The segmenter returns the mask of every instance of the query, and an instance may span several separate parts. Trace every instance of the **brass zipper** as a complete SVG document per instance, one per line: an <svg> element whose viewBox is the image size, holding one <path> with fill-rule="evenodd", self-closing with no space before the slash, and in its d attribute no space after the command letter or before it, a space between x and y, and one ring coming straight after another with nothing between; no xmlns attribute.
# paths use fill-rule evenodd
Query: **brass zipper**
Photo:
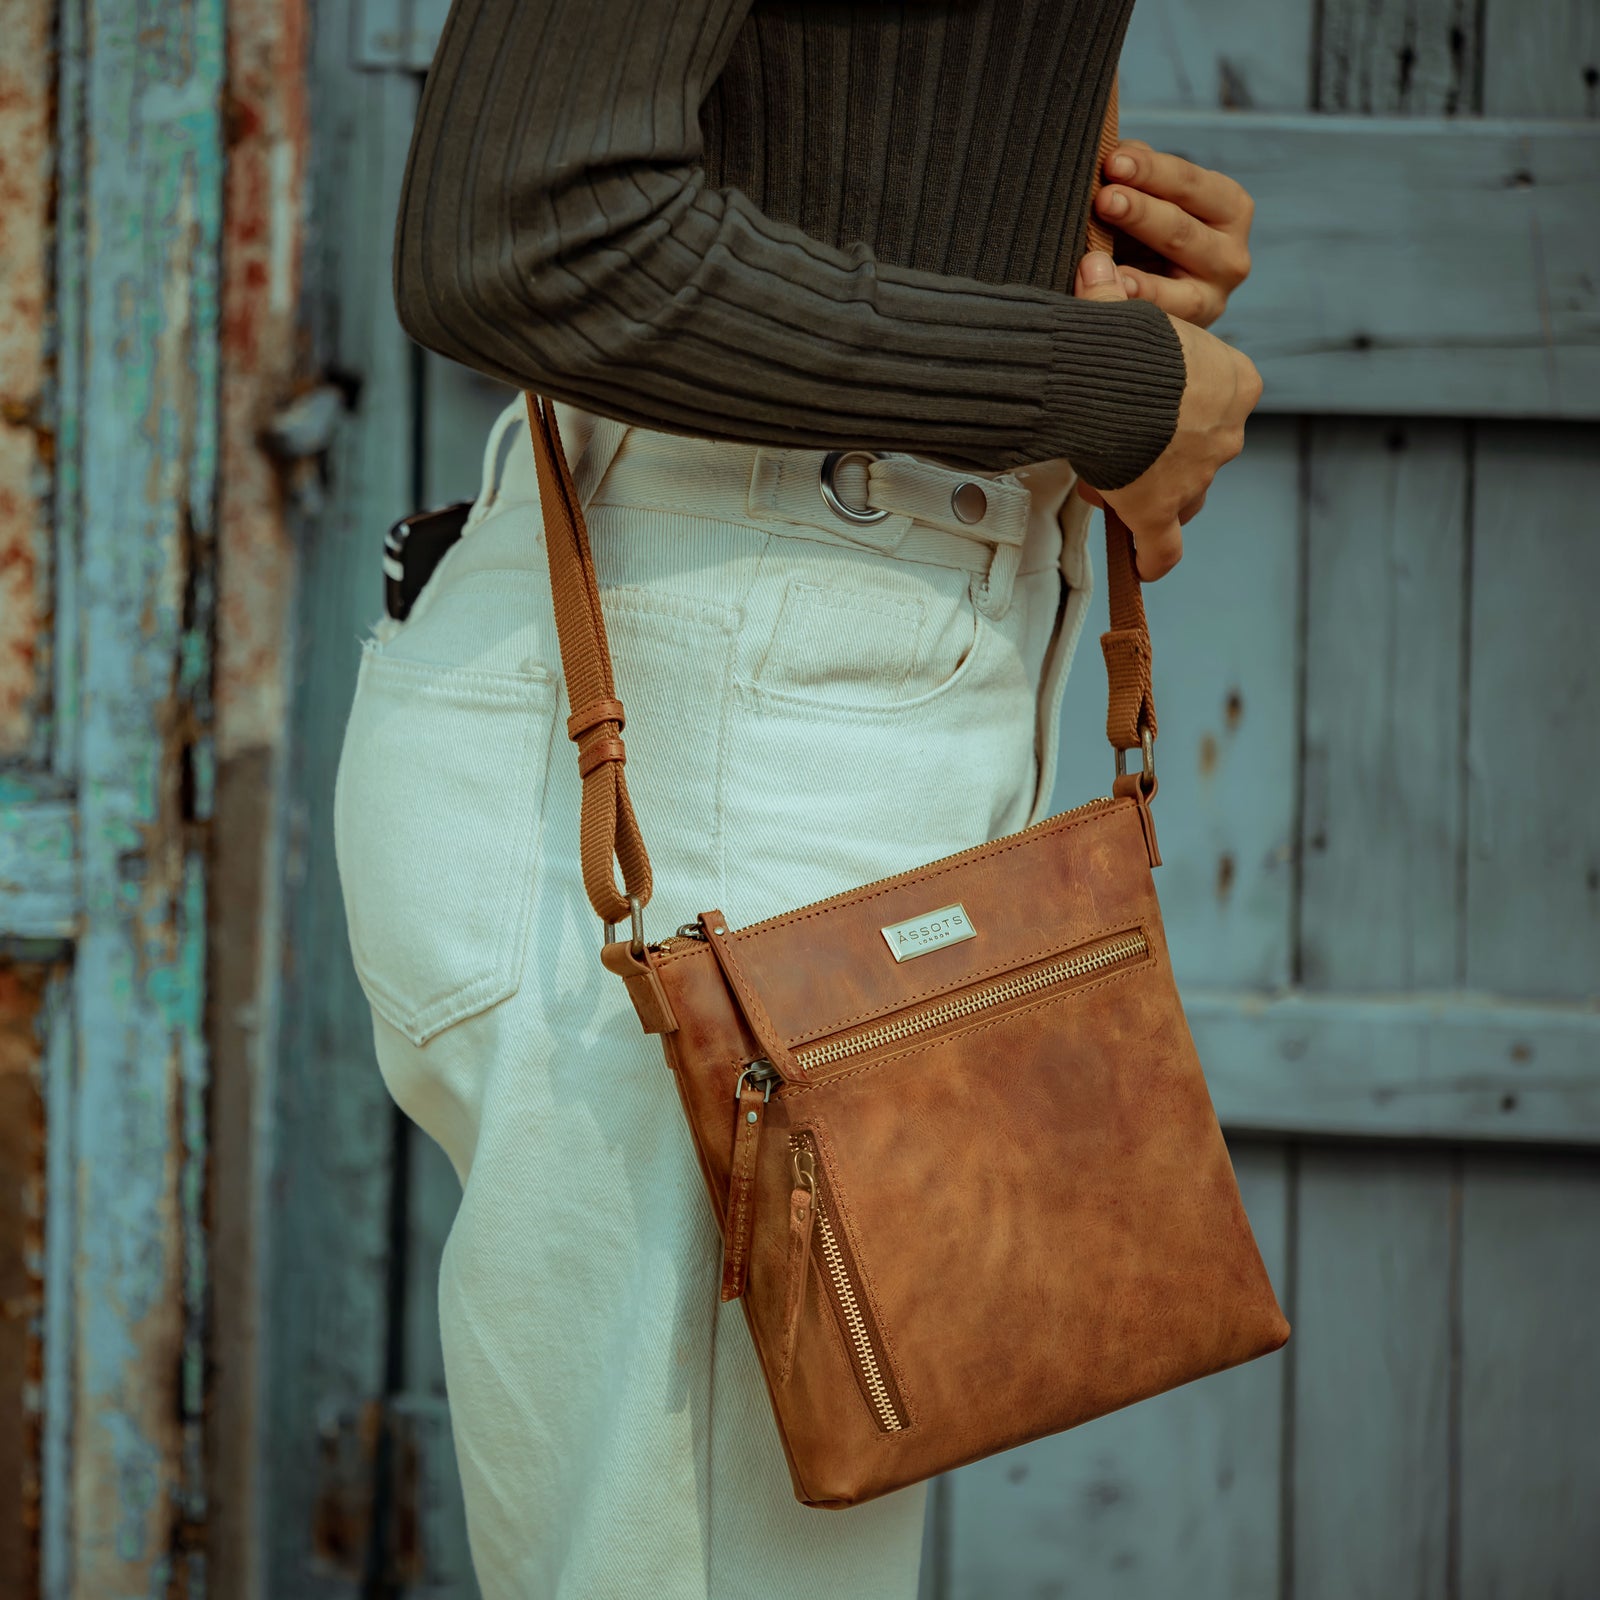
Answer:
<svg viewBox="0 0 1600 1600"><path fill-rule="evenodd" d="M1145 933L1136 929L1077 948L1029 968L1007 974L880 1022L795 1050L796 1061L806 1072L903 1042L924 1033L1060 986L1076 984L1114 967L1145 958L1150 951Z"/></svg>
<svg viewBox="0 0 1600 1600"><path fill-rule="evenodd" d="M1058 823L1063 819L1113 804L1113 796L1097 798L1046 818L1025 828L921 864L915 871L941 866L999 844L1004 844L1036 831ZM812 911L834 900L848 898L908 875L901 872L870 881L844 892L793 908L768 921L776 922L800 912ZM704 942L704 935L695 924L684 924L671 936L653 947L662 950L668 950L681 943ZM745 928L733 929L735 933L752 932L764 925L759 923Z"/></svg>
<svg viewBox="0 0 1600 1600"><path fill-rule="evenodd" d="M831 1193L818 1163L814 1138L808 1131L792 1132L789 1141L798 1180L812 1189L815 1206L815 1232L820 1245L820 1265L837 1320L845 1336L857 1378L881 1430L888 1432L901 1431L907 1424L906 1412L882 1352L882 1346L849 1247L836 1223Z"/></svg>

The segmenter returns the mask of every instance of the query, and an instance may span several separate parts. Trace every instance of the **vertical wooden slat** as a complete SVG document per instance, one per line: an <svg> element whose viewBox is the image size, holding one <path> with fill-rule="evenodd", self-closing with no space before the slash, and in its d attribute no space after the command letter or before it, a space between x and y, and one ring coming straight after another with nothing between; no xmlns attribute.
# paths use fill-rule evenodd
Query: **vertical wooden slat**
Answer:
<svg viewBox="0 0 1600 1600"><path fill-rule="evenodd" d="M1591 118L1600 117L1600 8L1586 0L1543 0L1537 5L1518 4L1515 0L1487 0L1484 7L1483 110L1490 115Z"/></svg>
<svg viewBox="0 0 1600 1600"><path fill-rule="evenodd" d="M1600 686L1592 623L1581 597L1597 580L1592 508L1600 488L1600 433L1593 427L1480 426L1476 454L1466 965L1469 981L1496 988L1600 999L1600 823L1592 797L1600 768L1593 727ZM1503 1594L1584 1595L1593 1591L1600 1563L1594 1508L1600 1501L1600 1388L1584 1334L1596 1322L1595 1240L1600 1237L1600 1165L1592 1158L1497 1158L1475 1154L1467 1157L1463 1231L1461 1600L1489 1600ZM1600 116L1600 18L1589 0L1554 0L1535 8L1487 0L1484 109L1494 114Z"/></svg>
<svg viewBox="0 0 1600 1600"><path fill-rule="evenodd" d="M1533 1155L1473 1157L1465 1193L1463 1274L1460 1600L1498 1600L1519 1595L1587 1600L1600 1580L1600 1364L1594 1359L1594 1330L1600 1315L1595 1273L1600 1226L1600 1166L1592 1156Z"/></svg>
<svg viewBox="0 0 1600 1600"><path fill-rule="evenodd" d="M1592 536L1593 509L1600 486L1600 431L1591 426L1485 424L1478 429L1475 486L1466 977L1474 985L1526 995L1600 996L1600 822L1591 799L1600 764L1593 724L1600 686L1590 610L1582 600L1600 572L1600 548ZM1590 0L1556 0L1532 9L1505 0L1487 0L1484 109L1491 114L1600 116L1600 21Z"/></svg>
<svg viewBox="0 0 1600 1600"><path fill-rule="evenodd" d="M469 1600L476 1592L467 1540L464 1508L451 1431L438 1316L439 1265L443 1249L461 1194L461 1184L441 1147L408 1120L403 1131L408 1141L407 1174L405 1301L395 1312L403 1319L401 1400L416 1458L415 1494L408 1514L414 1522L415 1578L403 1591L414 1600Z"/></svg>
<svg viewBox="0 0 1600 1600"><path fill-rule="evenodd" d="M1453 986L1457 975L1462 799L1461 695L1467 574L1468 430L1462 425L1375 418L1315 421L1310 427L1304 798L1299 933L1303 982L1314 989L1391 992ZM1458 1168L1453 1157L1402 1148L1351 1152L1306 1148L1300 1162L1298 1351L1292 1476L1295 1600L1448 1595L1452 1529L1450 1344L1453 1330ZM1479 43L1475 9L1463 0L1331 0L1320 8L1315 105L1324 111L1447 114L1473 109Z"/></svg>
<svg viewBox="0 0 1600 1600"><path fill-rule="evenodd" d="M260 1463L270 1419L260 1414L260 1342L269 1304L263 1292L272 1066L278 996L278 892L283 866L283 770L291 664L295 553L288 503L297 483L315 472L315 462L277 463L263 447L264 426L304 379L299 300L308 154L306 33L309 9L303 0L228 0L229 133L223 261L216 691L217 780L207 972L213 1064L209 1212L215 1264L211 1394L206 1442L210 1512L207 1531L207 1586L232 1600L261 1600Z"/></svg>
<svg viewBox="0 0 1600 1600"><path fill-rule="evenodd" d="M1313 6L1302 2L1285 6L1281 0L1232 0L1220 6L1213 0L1138 0L1130 21L1121 64L1121 104L1125 107L1157 107L1175 109L1245 108L1260 111L1300 111L1308 104Z"/></svg>
<svg viewBox="0 0 1600 1600"><path fill-rule="evenodd" d="M1295 1328L1294 1600L1445 1600L1449 1533L1451 1264L1454 1232L1454 1158L1444 1152L1303 1151L1299 1193L1298 1282Z"/></svg>
<svg viewBox="0 0 1600 1600"><path fill-rule="evenodd" d="M203 1048L204 830L212 801L209 697L219 237L222 176L222 16L219 2L125 4L84 0L78 28L84 69L63 104L63 125L82 119L82 145L63 144L82 165L62 168L63 210L81 201L83 228L62 228L63 285L81 286L81 391L63 394L62 414L76 416L71 532L77 549L75 602L83 611L79 753L83 920L76 961L77 1084L73 1112L77 1183L71 1582L79 1594L162 1596L198 1585L204 1264L200 1216L205 1068Z"/></svg>
<svg viewBox="0 0 1600 1600"><path fill-rule="evenodd" d="M1276 1354L970 1467L951 1477L949 1600L1019 1600L1080 1594L1109 1600L1279 1600L1281 1555L1275 1511L1280 1485L1285 1359ZM1238 1144L1233 1156L1251 1222L1275 1285L1287 1278L1287 1157L1280 1146Z"/></svg>
<svg viewBox="0 0 1600 1600"><path fill-rule="evenodd" d="M1467 981L1476 987L1521 995L1580 998L1600 996L1600 810L1593 799L1600 785L1600 742L1595 737L1595 707L1600 704L1600 654L1596 653L1592 599L1600 585L1600 542L1594 537L1594 507L1600 494L1600 435L1588 425L1500 425L1483 433L1477 470L1470 746Z"/></svg>
<svg viewBox="0 0 1600 1600"><path fill-rule="evenodd" d="M1593 426L1481 425L1477 433L1469 751L1466 976L1473 985L1526 994L1600 998L1600 825L1593 800L1600 759L1593 734L1600 687L1591 613L1582 601L1600 575L1600 554L1591 535L1600 456ZM1600 1501L1600 1390L1585 1334L1597 1318L1594 1265L1600 1229L1600 1164L1591 1157L1498 1158L1474 1153L1466 1158L1463 1236L1460 1594L1463 1600L1492 1600L1504 1594L1587 1595L1600 1571L1594 1508ZM1490 36L1507 42L1507 60L1488 60L1489 110L1577 110L1573 80L1581 64L1594 71L1593 9L1578 3L1514 11L1497 0L1488 7ZM1568 52L1587 36L1588 60Z"/></svg>
<svg viewBox="0 0 1600 1600"><path fill-rule="evenodd" d="M1301 956L1302 978L1310 987L1388 991L1451 986L1456 976L1460 808L1462 656L1467 484L1464 431L1459 425L1362 420L1316 423L1310 474Z"/></svg>
<svg viewBox="0 0 1600 1600"><path fill-rule="evenodd" d="M515 391L465 367L430 352L424 356L425 390L423 410L425 503L432 506L476 497L480 486L482 454L487 433L495 418L515 396Z"/></svg>
<svg viewBox="0 0 1600 1600"><path fill-rule="evenodd" d="M389 1579L389 1552L373 1544L384 1522L382 1464L390 1321L391 1213L396 1113L373 1060L370 1011L351 964L332 838L332 788L364 630L382 611L381 545L387 525L414 505L412 362L387 290L393 222L416 99L415 81L395 74L358 72L351 63L350 6L318 7L312 48L313 192L306 311L312 347L324 370L337 373L355 402L327 457L325 488L314 475L297 510L301 543L284 908L283 984L273 1108L274 1144L267 1282L272 1321L265 1374L266 1458L262 1470L263 1594L343 1600Z"/></svg>
<svg viewBox="0 0 1600 1600"><path fill-rule="evenodd" d="M1320 9L1320 33L1317 42L1317 103L1320 109L1386 115L1427 113L1448 116L1476 109L1480 49L1478 0L1329 0Z"/></svg>

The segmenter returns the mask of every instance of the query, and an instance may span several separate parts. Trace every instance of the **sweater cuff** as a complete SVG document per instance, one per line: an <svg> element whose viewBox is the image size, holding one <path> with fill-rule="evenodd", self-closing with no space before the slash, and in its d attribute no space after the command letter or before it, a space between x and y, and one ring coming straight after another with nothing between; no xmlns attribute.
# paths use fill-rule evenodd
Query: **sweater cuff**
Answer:
<svg viewBox="0 0 1600 1600"><path fill-rule="evenodd" d="M1167 315L1149 301L1108 302L1068 299L1059 304L1052 336L1051 367L1045 386L1045 414L1042 424L1048 458L1065 457L1094 488L1116 490L1138 477L1159 457L1173 435L1187 378L1182 344Z"/></svg>

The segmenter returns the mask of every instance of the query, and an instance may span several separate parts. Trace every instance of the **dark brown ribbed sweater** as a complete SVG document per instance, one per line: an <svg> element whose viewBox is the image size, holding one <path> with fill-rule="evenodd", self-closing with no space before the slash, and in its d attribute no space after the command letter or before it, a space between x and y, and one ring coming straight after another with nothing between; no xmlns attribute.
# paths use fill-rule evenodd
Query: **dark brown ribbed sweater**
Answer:
<svg viewBox="0 0 1600 1600"><path fill-rule="evenodd" d="M1186 376L1181 347L1167 317L1151 304L1075 301L1070 286L1084 245L1101 122L1133 0L455 0L422 98L398 218L394 286L402 324L420 343L513 384L651 428L748 442L903 450L959 467L995 470L1065 456L1091 484L1115 489L1144 471L1170 439Z"/></svg>

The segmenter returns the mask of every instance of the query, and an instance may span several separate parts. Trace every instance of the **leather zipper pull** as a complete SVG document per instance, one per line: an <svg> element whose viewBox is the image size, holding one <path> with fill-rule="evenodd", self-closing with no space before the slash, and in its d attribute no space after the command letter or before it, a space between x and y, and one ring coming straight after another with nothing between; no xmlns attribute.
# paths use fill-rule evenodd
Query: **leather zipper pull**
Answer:
<svg viewBox="0 0 1600 1600"><path fill-rule="evenodd" d="M789 1198L789 1219L785 1298L777 1380L780 1385L787 1383L793 1369L800 1317L804 1304L809 1272L811 1242L816 1211L814 1159L808 1148L795 1149L793 1159L795 1183Z"/></svg>
<svg viewBox="0 0 1600 1600"><path fill-rule="evenodd" d="M737 1111L725 1225L723 1267L720 1297L724 1302L740 1298L745 1290L754 1229L754 1189L760 1138L771 1080L760 1081L750 1069L740 1076L736 1101Z"/></svg>
<svg viewBox="0 0 1600 1600"><path fill-rule="evenodd" d="M1153 781L1147 791L1143 785L1142 774L1132 773L1118 776L1114 779L1113 795L1118 798L1133 798L1139 807L1139 818L1144 836L1150 866L1154 868L1161 865L1161 857L1156 837L1150 803L1158 785Z"/></svg>

